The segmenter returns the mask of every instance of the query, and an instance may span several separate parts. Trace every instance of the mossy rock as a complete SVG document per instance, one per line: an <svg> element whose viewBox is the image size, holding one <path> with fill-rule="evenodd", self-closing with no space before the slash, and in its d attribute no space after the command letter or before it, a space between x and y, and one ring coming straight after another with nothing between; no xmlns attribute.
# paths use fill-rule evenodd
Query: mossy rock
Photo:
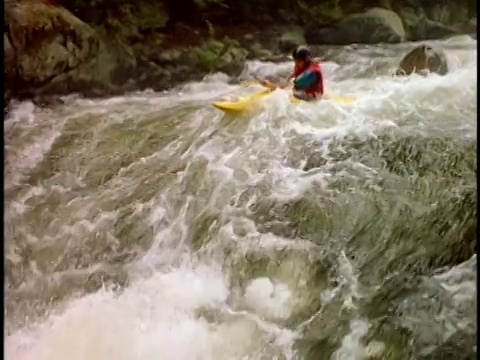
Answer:
<svg viewBox="0 0 480 360"><path fill-rule="evenodd" d="M20 81L32 84L41 84L50 79L93 59L98 53L100 48L100 39L91 27L77 18L67 10L60 7L54 7L39 3L26 2L11 6L7 9L9 25L9 38L16 53L16 61L15 68Z"/></svg>
<svg viewBox="0 0 480 360"><path fill-rule="evenodd" d="M193 48L192 51L187 54L187 58L192 66L197 66L206 71L213 71L217 66L219 62L221 52L224 46L223 44L215 41L210 41L212 42L207 43L202 46Z"/></svg>
<svg viewBox="0 0 480 360"><path fill-rule="evenodd" d="M239 66L243 68L243 64L247 56L248 51L242 48L238 47L237 43L228 41L228 39L223 42L215 40L210 40L201 46L192 48L186 54L186 59L187 64L194 67L198 67L203 70L208 72L215 71L223 71L230 74L234 73Z"/></svg>
<svg viewBox="0 0 480 360"><path fill-rule="evenodd" d="M138 29L143 32L147 31L156 30L164 28L169 20L169 16L162 4L158 2L154 5L150 3L146 3L142 2L137 5L137 10L136 14L137 19Z"/></svg>

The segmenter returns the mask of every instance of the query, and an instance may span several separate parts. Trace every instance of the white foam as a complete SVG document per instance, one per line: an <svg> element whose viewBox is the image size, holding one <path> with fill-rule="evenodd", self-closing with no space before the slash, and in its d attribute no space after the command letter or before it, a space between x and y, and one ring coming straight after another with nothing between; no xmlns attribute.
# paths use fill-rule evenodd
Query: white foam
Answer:
<svg viewBox="0 0 480 360"><path fill-rule="evenodd" d="M338 260L337 287L333 290L311 294L306 286L309 263L296 251L312 254L321 247L304 241L286 239L270 234L259 234L253 222L245 220L246 207L259 199L292 200L317 187L326 188L332 177L327 168L312 173L286 165L285 159L292 151L289 139L308 137L328 159L328 142L349 135L374 135L380 129L406 127L408 131L444 131L450 134L460 127L476 135L476 63L471 51L451 50L455 54L453 71L445 76L432 75L395 78L381 71L366 78L352 76L337 80L347 69L342 64L328 63L324 65L328 92L347 97L356 97L358 101L352 105L343 105L330 101L292 106L286 92L276 91L269 100L272 106L256 116L229 121L210 106L211 101L229 95L237 95L246 91L245 87L225 84L227 77L218 74L200 83L189 84L179 89L160 93L146 92L100 100L74 100L58 112L63 116L52 116L25 103L4 127L13 132L20 128L35 132L42 120L45 127L44 135L18 147L16 154L25 154L25 161L14 165L25 170L35 167L48 151L72 112L77 120L96 116L106 120L94 125L99 138L110 126L133 122L137 124L168 111L183 110L184 104L192 107L192 115L185 118L191 123L179 127L179 136L164 148L158 149L117 173L111 183L95 190L108 199L121 198L134 189L142 179L129 178L138 166L144 172L159 162L170 161L181 168L163 190L158 183L149 184L159 190L142 204L132 204L139 214L150 211L143 220L152 228L152 245L136 263L127 265L132 282L118 294L106 289L61 304L47 320L15 332L5 339L7 359L31 360L82 359L176 359L254 359L282 356L293 359L295 331L283 327L282 322L299 309L301 297L319 296L325 304L339 296L349 311L355 311L355 300L363 294L354 265L341 252ZM231 270L215 265L214 257L223 257L225 245L232 245L240 258L252 250L274 255L287 249L291 255L269 274L261 274L246 286L240 300L245 311L236 310L229 301L233 292L228 275ZM220 214L225 222L214 236L201 258L196 258L190 247L191 225L198 215L209 211ZM382 353L382 344L373 343L364 350L361 343L369 328L367 319L353 319L351 330L336 353L336 359L356 359L368 353ZM68 202L74 209L72 223L83 224L84 230L55 233L58 238L66 234L82 245L83 236L95 233L100 225L86 219L98 206L93 195ZM275 64L253 62L249 71L265 76L291 71L292 63ZM372 61L373 48L361 51L363 58L354 65L359 69L382 60L382 54L396 61L398 49L386 47ZM32 187L9 204L11 212L21 217L28 211L26 200L34 198L41 187ZM472 288L446 282L443 288L458 295L459 303ZM198 177L201 190L194 193L188 185ZM252 188L256 187L243 203L238 198ZM98 137L85 152L92 156ZM358 171L370 171L358 163ZM37 241L57 239L51 235ZM203 168L197 174L194 166Z"/></svg>
<svg viewBox="0 0 480 360"><path fill-rule="evenodd" d="M51 317L49 321L30 330L23 330L6 338L6 359L52 360L68 358L74 360L79 359L157 359L161 353L162 359L231 359L262 352L267 336L253 323L247 319L231 318L219 323L209 322L196 313L203 308L214 308L225 305L229 291L221 270L204 266L194 268L182 267L165 274L158 273L150 278L132 284L121 293L117 294L104 289L96 293L71 302L65 312Z"/></svg>
<svg viewBox="0 0 480 360"><path fill-rule="evenodd" d="M248 308L252 309L257 313L271 319L285 319L289 317L292 309L292 295L289 289L285 284L279 283L273 283L269 278L258 278L253 280L252 280L245 290L245 301Z"/></svg>

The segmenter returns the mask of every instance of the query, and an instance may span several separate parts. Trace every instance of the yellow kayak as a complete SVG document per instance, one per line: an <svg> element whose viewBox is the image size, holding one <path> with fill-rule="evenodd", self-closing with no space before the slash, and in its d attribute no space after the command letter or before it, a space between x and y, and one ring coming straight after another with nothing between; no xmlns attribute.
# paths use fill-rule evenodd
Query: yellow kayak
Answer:
<svg viewBox="0 0 480 360"><path fill-rule="evenodd" d="M213 105L216 108L226 113L231 114L236 114L251 111L257 109L261 107L261 100L267 95L271 94L271 90L269 89L264 90L264 91L246 96L245 97L241 97L234 101L224 101L214 102ZM333 96L329 96L329 98L341 103L345 104L349 104L353 103L357 100L353 98L346 98ZM295 98L291 98L290 101L295 104L301 103L302 100Z"/></svg>

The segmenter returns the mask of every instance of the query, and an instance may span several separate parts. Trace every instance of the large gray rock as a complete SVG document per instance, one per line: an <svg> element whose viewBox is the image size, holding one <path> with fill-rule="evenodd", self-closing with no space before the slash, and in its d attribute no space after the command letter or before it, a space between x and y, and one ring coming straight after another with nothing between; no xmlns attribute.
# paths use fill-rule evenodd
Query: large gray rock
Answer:
<svg viewBox="0 0 480 360"><path fill-rule="evenodd" d="M29 82L40 83L82 63L94 57L99 50L99 41L93 29L65 9L51 6L36 2L22 2L7 8L8 36L15 51L16 59L16 69L20 78Z"/></svg>
<svg viewBox="0 0 480 360"><path fill-rule="evenodd" d="M397 43L405 41L406 35L404 27L401 19L395 12L381 8L372 8L365 12L351 15L332 25L307 34L307 42L317 44L331 44L344 45L354 43L374 44L377 43Z"/></svg>
<svg viewBox="0 0 480 360"><path fill-rule="evenodd" d="M409 75L414 73L425 74L432 72L434 72L444 76L448 71L448 64L446 55L444 51L427 44L423 44L414 48L408 53L404 57L401 61L397 70L396 75Z"/></svg>
<svg viewBox="0 0 480 360"><path fill-rule="evenodd" d="M73 92L81 92L93 88L106 88L112 83L120 83L135 66L135 58L121 47L107 46L93 29L62 7L51 6L43 3L26 1L9 5L6 13L8 30L7 37L13 50L6 68L7 80L7 88L14 88L13 92L33 92L37 94L63 94Z"/></svg>

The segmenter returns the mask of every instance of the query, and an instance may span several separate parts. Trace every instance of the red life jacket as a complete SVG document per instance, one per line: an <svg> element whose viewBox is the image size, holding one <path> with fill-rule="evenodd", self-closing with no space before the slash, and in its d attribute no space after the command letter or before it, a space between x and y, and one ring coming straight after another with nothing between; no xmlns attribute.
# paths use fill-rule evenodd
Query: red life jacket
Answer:
<svg viewBox="0 0 480 360"><path fill-rule="evenodd" d="M319 82L313 87L312 88L305 91L306 93L315 97L319 95L323 95L324 91L323 82L323 73L320 64L312 61L310 65L304 69L303 70L299 69L297 65L295 65L294 74L294 78L295 78L302 74L303 72L308 71L312 71L316 73L319 77Z"/></svg>

